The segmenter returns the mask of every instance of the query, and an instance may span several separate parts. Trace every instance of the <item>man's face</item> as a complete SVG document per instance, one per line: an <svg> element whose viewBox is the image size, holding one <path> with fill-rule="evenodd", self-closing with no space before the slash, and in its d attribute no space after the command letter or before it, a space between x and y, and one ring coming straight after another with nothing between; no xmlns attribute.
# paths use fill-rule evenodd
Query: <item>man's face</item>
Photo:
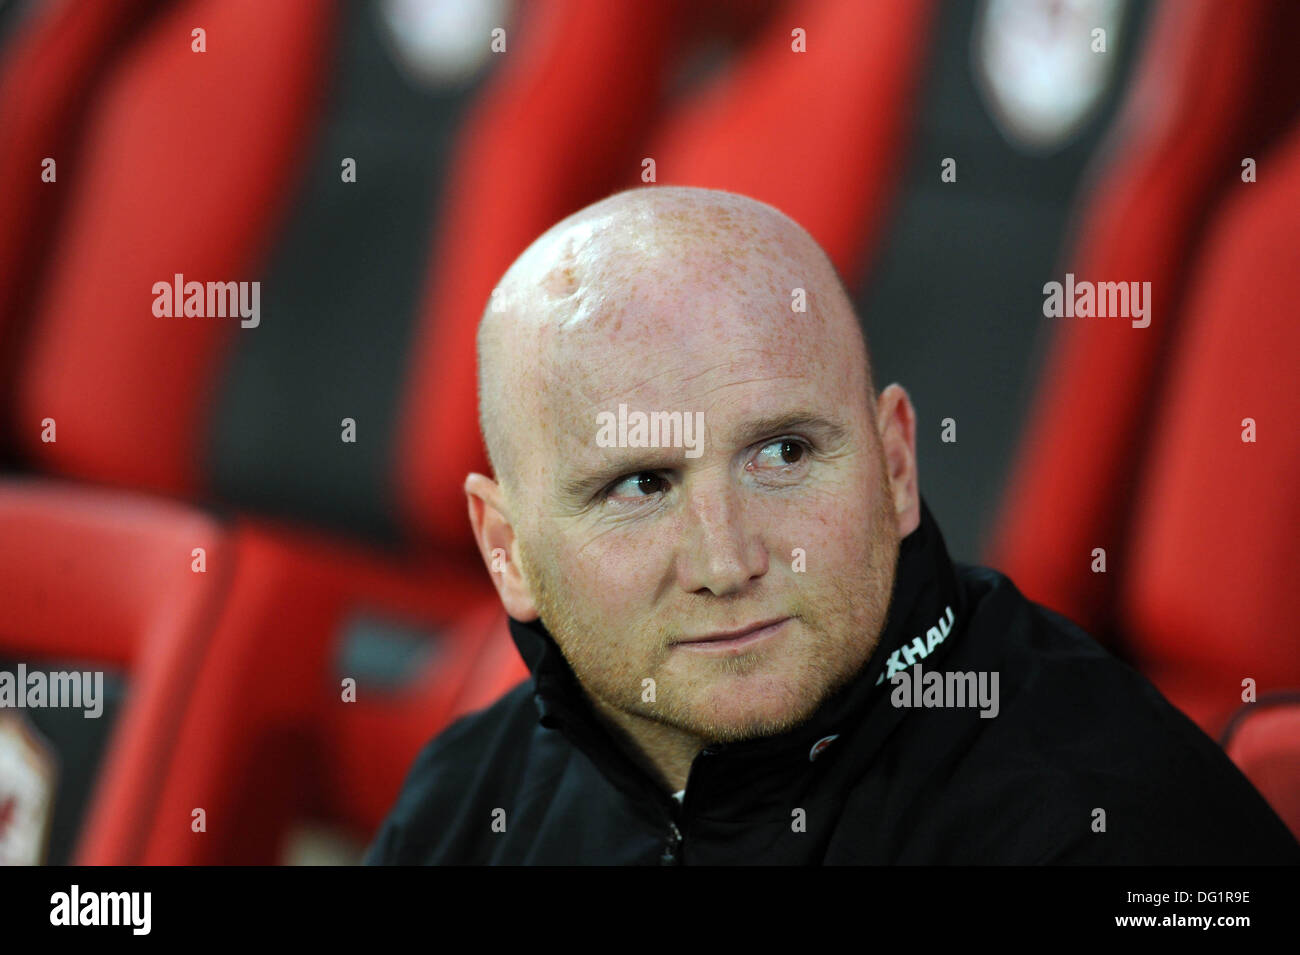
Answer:
<svg viewBox="0 0 1300 955"><path fill-rule="evenodd" d="M705 263L700 279L668 292L653 287L628 295L620 309L540 330L536 429L522 443L521 499L515 523L520 561L540 616L588 693L609 709L674 727L711 742L779 733L802 722L864 665L881 633L892 589L899 535L860 354L843 314L832 320L812 298L807 312L792 312L789 295L799 276L769 275L757 288L713 280ZM622 403L629 412L703 412L703 449L604 447L598 441L598 414L617 414ZM780 624L748 642L696 642L701 638L774 620Z"/></svg>

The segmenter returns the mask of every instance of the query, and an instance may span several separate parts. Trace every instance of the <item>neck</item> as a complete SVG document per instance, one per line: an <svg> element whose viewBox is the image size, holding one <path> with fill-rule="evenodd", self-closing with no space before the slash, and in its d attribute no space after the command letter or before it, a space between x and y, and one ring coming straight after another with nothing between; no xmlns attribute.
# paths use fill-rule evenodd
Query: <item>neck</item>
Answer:
<svg viewBox="0 0 1300 955"><path fill-rule="evenodd" d="M619 710L588 694L594 710L624 749L638 763L670 794L685 788L691 766L696 756L707 744L706 740L673 727Z"/></svg>

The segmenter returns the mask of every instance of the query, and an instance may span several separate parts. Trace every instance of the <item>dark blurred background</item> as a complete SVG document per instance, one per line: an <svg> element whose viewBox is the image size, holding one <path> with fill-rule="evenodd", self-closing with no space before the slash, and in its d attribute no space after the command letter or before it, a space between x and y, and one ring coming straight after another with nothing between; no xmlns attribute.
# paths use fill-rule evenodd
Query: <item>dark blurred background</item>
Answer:
<svg viewBox="0 0 1300 955"><path fill-rule="evenodd" d="M957 560L996 566L1033 598L1077 620L1222 743L1290 825L1300 833L1300 655L1287 603L1300 567L1300 398L1293 383L1300 335L1292 284L1300 273L1300 6L1286 0L378 0L9 0L0 18L0 666L104 672L106 712L0 709L0 862L267 863L355 860L385 814L417 749L457 716L485 705L526 676L465 519L464 474L488 469L475 418L474 330L497 278L530 241L560 218L614 191L652 182L730 189L775 205L805 226L829 253L855 297L881 383L901 382L917 407L920 484ZM1152 282L1151 320L1046 317L1044 285L1069 274L1091 282ZM156 315L154 283L260 282L259 319Z"/></svg>

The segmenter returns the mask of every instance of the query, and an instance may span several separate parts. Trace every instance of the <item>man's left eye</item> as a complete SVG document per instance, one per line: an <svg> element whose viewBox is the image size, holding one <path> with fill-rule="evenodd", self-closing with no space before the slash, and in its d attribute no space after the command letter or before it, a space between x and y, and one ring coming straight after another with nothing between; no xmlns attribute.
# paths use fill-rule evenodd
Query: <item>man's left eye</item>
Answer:
<svg viewBox="0 0 1300 955"><path fill-rule="evenodd" d="M807 453L808 447L803 442L793 439L781 439L772 442L762 448L759 453L759 458L767 457L770 464L776 467L788 466L799 463ZM776 452L774 456L768 453L774 448Z"/></svg>

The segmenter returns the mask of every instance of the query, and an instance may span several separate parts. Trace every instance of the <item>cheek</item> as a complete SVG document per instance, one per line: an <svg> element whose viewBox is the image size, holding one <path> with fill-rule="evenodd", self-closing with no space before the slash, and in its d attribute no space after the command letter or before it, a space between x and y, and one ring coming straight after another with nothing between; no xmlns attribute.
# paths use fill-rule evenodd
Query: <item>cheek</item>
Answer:
<svg viewBox="0 0 1300 955"><path fill-rule="evenodd" d="M878 531L875 527L875 504L870 487L863 479L827 487L770 507L764 518L764 526L769 529L773 560L782 560L789 566L794 560L793 551L797 548L803 550L808 568L830 568L865 560L871 539Z"/></svg>
<svg viewBox="0 0 1300 955"><path fill-rule="evenodd" d="M595 628L618 620L618 632L626 632L629 624L644 617L660 588L664 572L670 561L669 536L647 527L631 533L627 529L600 534L581 544L567 547L555 556L555 569L562 592L570 600L574 612Z"/></svg>

